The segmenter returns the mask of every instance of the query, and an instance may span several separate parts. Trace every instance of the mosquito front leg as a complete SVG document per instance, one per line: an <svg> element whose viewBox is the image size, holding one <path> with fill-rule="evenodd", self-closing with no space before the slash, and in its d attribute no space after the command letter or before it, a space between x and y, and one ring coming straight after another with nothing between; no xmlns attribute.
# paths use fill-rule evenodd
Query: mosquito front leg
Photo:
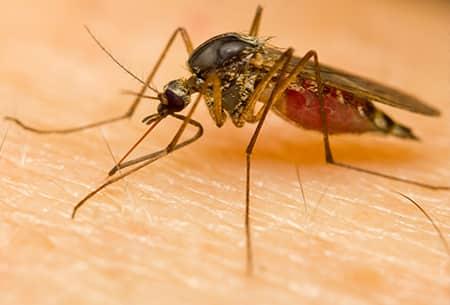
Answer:
<svg viewBox="0 0 450 305"><path fill-rule="evenodd" d="M141 100L141 98L145 93L145 92L151 83L158 70L166 56L173 43L178 35L180 35L185 45L188 57L192 54L193 50L193 45L189 35L186 29L181 26L174 31L166 45L157 62L151 71L132 104L126 114L129 118L132 116Z"/></svg>
<svg viewBox="0 0 450 305"><path fill-rule="evenodd" d="M187 51L188 55L192 54L193 48L191 40L187 32L184 28L179 28L174 31L166 45L157 62L151 71L145 82L141 80L125 67L116 59L113 56L97 39L88 28L86 28L89 34L104 52L117 64L134 78L143 84L142 88L137 95L129 109L124 114L96 122L72 128L58 129L42 129L33 127L26 124L17 118L8 116L3 119L13 122L22 128L33 133L44 134L66 134L80 131L92 128L111 123L129 118L133 115L143 96L147 88L151 88L150 84L158 70L162 62L177 36L181 35Z"/></svg>
<svg viewBox="0 0 450 305"><path fill-rule="evenodd" d="M200 92L192 108L187 117L173 113L169 115L184 121L178 130L176 134L168 145L166 149L169 152L176 146L187 125L190 124L199 128L200 133L197 137L193 137L192 142L201 136L203 130L200 124L190 118L198 103L201 97L206 94L208 86L213 85L214 111L218 111L221 115L214 114L217 124L223 124L225 117L222 110L222 97L221 93L220 82L215 71L209 73L206 81L202 85ZM154 121L158 121L155 124L151 125L149 129L144 134L128 151L113 168L109 171L108 175L110 176L114 175L117 171L126 167L145 161L154 157L154 153L137 158L129 161L123 162L129 155L142 141L150 132L162 118L157 113L144 119L144 121L150 120L147 124Z"/></svg>
<svg viewBox="0 0 450 305"><path fill-rule="evenodd" d="M108 176L112 176L120 170L149 160L152 160L161 155L162 152L166 153L168 152L167 147L166 149L156 152L151 153L125 162L122 162L113 167L108 173ZM171 151L177 150L194 142L203 135L203 129L202 125L198 122L192 119L187 123L197 128L197 132L193 136L188 139L181 142L175 145ZM187 118L185 116L178 114L173 114L172 116L182 121L183 121Z"/></svg>
<svg viewBox="0 0 450 305"><path fill-rule="evenodd" d="M72 218L74 218L77 212L89 199L106 187L145 167L150 164L174 151L179 149L191 143L200 138L203 132L203 128L199 122L195 121L191 118L202 96L200 93L191 108L187 116L176 114L172 114L174 117L183 121L177 132L165 149L153 153L140 158L123 163L118 167L114 167L110 172L110 176L119 170L132 165L138 164L137 166L125 172L111 178L107 181L88 194L81 200L77 203L72 212ZM191 138L179 143L179 140L183 132L188 124L198 127L198 132ZM155 125L160 121L156 121L153 125Z"/></svg>
<svg viewBox="0 0 450 305"><path fill-rule="evenodd" d="M178 114L172 114L170 115L184 122L179 128L177 132L171 141L164 150L167 154L176 149L181 148L179 145L185 146L193 142L199 138L203 133L203 129L201 124L191 119L192 115L196 108L200 100L202 95L200 93L187 116L185 116ZM136 143L121 159L108 173L109 177L113 175L118 171L127 167L146 161L155 157L155 152L126 162L123 162L130 153L142 140L156 125L162 118L154 120L156 121L140 139ZM195 125L198 129L198 133L190 139L178 144L180 138L185 129L188 124Z"/></svg>
<svg viewBox="0 0 450 305"><path fill-rule="evenodd" d="M217 127L222 127L225 122L226 117L222 106L222 93L221 82L216 73L212 72L209 76L209 80L211 81L213 89L213 111L214 120L216 123Z"/></svg>

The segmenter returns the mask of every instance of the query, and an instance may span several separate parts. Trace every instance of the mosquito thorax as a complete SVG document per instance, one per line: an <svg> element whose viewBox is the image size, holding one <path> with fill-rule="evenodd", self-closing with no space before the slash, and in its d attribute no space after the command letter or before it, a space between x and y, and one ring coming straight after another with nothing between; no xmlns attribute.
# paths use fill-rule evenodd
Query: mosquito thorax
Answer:
<svg viewBox="0 0 450 305"><path fill-rule="evenodd" d="M253 53L257 50L261 43L256 38L236 33L226 33L214 37L208 40L195 49L189 59L188 64L192 72L200 76L206 75L210 72L224 67L232 60L248 52Z"/></svg>

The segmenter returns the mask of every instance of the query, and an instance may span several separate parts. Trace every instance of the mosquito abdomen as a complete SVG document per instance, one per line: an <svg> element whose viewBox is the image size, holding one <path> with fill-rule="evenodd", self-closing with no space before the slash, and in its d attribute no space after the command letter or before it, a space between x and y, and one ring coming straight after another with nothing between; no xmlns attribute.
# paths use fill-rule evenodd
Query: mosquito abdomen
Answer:
<svg viewBox="0 0 450 305"><path fill-rule="evenodd" d="M355 97L351 94L334 88L324 87L324 104L327 117L329 134L350 133L379 132L392 135L403 138L414 139L418 139L409 128L396 122L382 111L378 109L369 101ZM322 131L322 126L320 114L320 102L317 93L304 87L286 90L284 96L273 106L273 110L279 115L294 124L303 128L313 130Z"/></svg>

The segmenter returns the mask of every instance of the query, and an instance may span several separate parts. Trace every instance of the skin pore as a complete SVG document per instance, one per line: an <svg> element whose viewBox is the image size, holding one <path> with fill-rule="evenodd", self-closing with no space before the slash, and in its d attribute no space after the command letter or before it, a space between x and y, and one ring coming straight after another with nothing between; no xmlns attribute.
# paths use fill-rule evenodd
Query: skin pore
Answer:
<svg viewBox="0 0 450 305"><path fill-rule="evenodd" d="M258 139L252 164L251 213L255 267L254 277L245 276L244 211L245 187L245 148L256 125L237 129L229 122L218 130L201 103L193 117L204 125L205 134L199 141L155 163L98 194L81 209L75 221L70 219L71 210L80 198L104 181L112 166L147 129L139 120L156 111L156 101L144 101L132 119L66 136L32 134L4 121L0 125L0 304L60 303L67 304L151 304L333 304L444 304L449 297L449 259L444 246L429 221L396 190L413 198L432 216L448 241L450 233L449 193L425 189L325 165L320 134L298 129L270 113ZM330 137L336 161L441 186L450 183L449 102L448 48L441 46L448 38L449 5L445 2L397 1L369 1L352 13L352 1L307 4L298 1L256 2L228 1L224 7L204 1L143 1L119 4L105 1L64 3L26 1L4 5L0 30L0 114L17 116L36 127L70 127L122 114L133 99L120 91L135 90L140 86L106 57L83 30L85 22L120 61L144 79L175 27L185 25L195 45L220 32L248 30L257 3L265 7L261 28L262 36L275 36L273 43L282 47L293 46L300 57L311 48L317 50L321 61L389 84L419 97L443 111L441 117L429 118L386 107L382 109L412 128L423 141L415 142L374 135ZM177 41L153 83L160 91L166 82L187 74L185 48ZM132 155L137 156L164 147L180 123L167 118ZM298 166L306 203L302 197L295 166ZM195 131L188 127L187 136Z"/></svg>

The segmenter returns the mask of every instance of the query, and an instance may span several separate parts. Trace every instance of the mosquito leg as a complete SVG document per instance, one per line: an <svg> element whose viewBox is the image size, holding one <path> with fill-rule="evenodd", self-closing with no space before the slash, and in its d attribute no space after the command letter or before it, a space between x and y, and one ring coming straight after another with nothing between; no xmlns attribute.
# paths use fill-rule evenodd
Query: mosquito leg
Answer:
<svg viewBox="0 0 450 305"><path fill-rule="evenodd" d="M208 76L206 80L203 84L197 97L193 105L184 120L183 123L178 130L176 134L172 140L167 147L167 150L170 152L175 147L179 140L182 134L189 123L194 112L199 102L203 95L206 95L207 90L208 86L214 82L214 78L218 79L217 78L216 74L213 70ZM178 116L173 114L171 114L176 117Z"/></svg>
<svg viewBox="0 0 450 305"><path fill-rule="evenodd" d="M181 26L174 31L166 45L157 62L153 68L135 99L126 114L129 116L132 116L136 109L141 99L141 97L145 92L148 87L152 81L172 45L177 35L181 35L181 37L185 45L188 55L189 56L193 51L193 45L189 35L186 29Z"/></svg>
<svg viewBox="0 0 450 305"><path fill-rule="evenodd" d="M313 50L306 53L290 73L289 76L284 79L280 88L284 90L292 83L302 70L307 61L313 57L316 80L318 87L318 91L320 106L320 113L322 124L322 129L325 153L326 162L333 165L381 177L427 188L435 190L450 190L450 186L437 186L423 183L407 179L397 177L357 167L334 161L329 141L328 122L326 118L326 114L324 109L323 90L323 84L320 75L320 68L317 53ZM253 121L258 120L262 111L256 115L252 115L249 111L247 114L247 121ZM280 91L275 99L275 102L282 93L281 89ZM258 89L254 91L257 93Z"/></svg>
<svg viewBox="0 0 450 305"><path fill-rule="evenodd" d="M31 132L41 134L66 134L80 131L92 128L111 123L129 118L133 115L143 96L147 88L151 88L150 84L177 36L180 34L185 45L188 55L192 54L193 48L191 40L187 32L184 28L180 27L175 30L171 36L152 70L151 71L145 82L138 78L125 67L116 60L112 55L96 38L88 28L86 28L88 32L103 51L105 51L112 60L133 77L143 84L142 88L136 96L132 104L124 114L96 122L72 128L58 129L41 129L30 126L24 123L20 120L18 118L7 116L3 119L13 122L24 129Z"/></svg>
<svg viewBox="0 0 450 305"><path fill-rule="evenodd" d="M161 152L166 150L165 148L164 150L145 155L129 161L119 163L119 164L112 168L108 174L108 176L112 176L118 171L133 165L144 162L148 160L154 159L156 157L161 154ZM177 150L194 142L203 135L203 129L202 125L198 122L192 119L187 123L197 128L197 133L190 138L175 145L172 151ZM171 115L180 120L184 121L186 118L185 116L178 114Z"/></svg>
<svg viewBox="0 0 450 305"><path fill-rule="evenodd" d="M283 78L282 76L286 73L289 62L293 54L293 49L289 48L286 52L285 51L274 66L279 67L279 63L284 63L281 69L280 77L275 86L268 101L263 107L262 115L246 149L246 195L245 218L246 243L247 263L247 273L252 275L253 269L253 257L251 240L250 219L250 180L251 158L256 141L269 111L271 108L273 103L285 89L281 90L281 86ZM268 74L272 72L271 70Z"/></svg>
<svg viewBox="0 0 450 305"><path fill-rule="evenodd" d="M260 5L258 5L255 15L253 19L251 27L249 33L250 36L254 36L254 37L258 36L259 30L263 9Z"/></svg>
<svg viewBox="0 0 450 305"><path fill-rule="evenodd" d="M145 156L141 158L122 163L120 168L114 168L116 171L132 165L139 164L139 165L133 168L114 177L112 177L107 181L88 194L81 200L77 204L74 208L72 212L72 219L76 216L77 211L91 198L96 194L106 187L134 173L150 164L159 159L167 155L171 152L175 151L184 147L190 144L199 138L200 138L203 133L203 129L199 122L190 119L189 123L199 128L198 132L192 137L175 145L170 152L166 148Z"/></svg>
<svg viewBox="0 0 450 305"><path fill-rule="evenodd" d="M148 122L147 124L154 122L147 130L132 146L125 154L116 164L114 167L115 168L120 168L120 166L123 162L139 144L145 139L148 135L161 121L164 117L157 117L157 118Z"/></svg>
<svg viewBox="0 0 450 305"><path fill-rule="evenodd" d="M92 123L76 127L71 128L59 129L42 129L33 127L23 122L19 119L14 117L6 116L4 118L5 120L10 121L21 127L23 129L33 133L42 134L66 134L80 131L92 128L111 123L125 119L130 116L124 115L120 116L111 118Z"/></svg>
<svg viewBox="0 0 450 305"><path fill-rule="evenodd" d="M74 206L72 213L72 219L76 216L77 211L91 198L103 189L108 186L141 169L176 150L181 148L195 141L202 135L203 129L199 123L191 119L192 116L202 96L203 95L199 94L186 117L184 116L176 114L171 114L176 118L183 120L183 124L179 128L176 134L166 148L144 157L146 158L138 161L132 160L133 164L123 165L127 163L122 163L120 168L113 168L110 173L114 174L116 171L125 167L139 163L137 166L125 172L111 178L107 181L88 194ZM183 132L188 124L191 124L200 128L196 135L189 139L179 143L178 142ZM154 125L158 123L155 121Z"/></svg>
<svg viewBox="0 0 450 305"><path fill-rule="evenodd" d="M154 158L149 160L130 170L112 178L105 182L94 190L86 195L85 197L76 204L72 211L71 218L74 219L78 210L91 198L103 189L110 185L143 168L153 162L166 155L168 154L165 150L161 150L155 154Z"/></svg>
<svg viewBox="0 0 450 305"><path fill-rule="evenodd" d="M301 70L304 64L312 57L314 61L315 75L318 88L320 107L320 113L322 124L322 128L325 151L326 162L330 164L339 166L350 169L393 180L407 183L419 186L436 190L450 190L450 187L444 186L435 186L393 176L364 169L341 163L335 162L331 151L328 134L328 123L324 107L323 92L323 83L320 74L320 68L318 60L318 54L312 50L306 53L306 54L294 69L292 73L283 82L289 83L296 77ZM428 214L420 205L411 198L401 193L395 192L408 200L418 208L431 223L438 234L445 247L447 253L450 253L450 248L442 233L431 217ZM281 86L282 89L287 87Z"/></svg>
<svg viewBox="0 0 450 305"><path fill-rule="evenodd" d="M209 77L212 83L213 87L213 91L214 107L213 106L214 119L216 123L217 127L222 127L225 122L226 117L224 113L223 112L222 101L221 80L220 80L215 72L212 72Z"/></svg>
<svg viewBox="0 0 450 305"><path fill-rule="evenodd" d="M279 71L281 67L285 62L287 57L282 55L274 64L271 69L267 72L258 84L253 93L249 99L247 104L243 112L244 117L245 121L250 123L254 123L258 122L261 118L265 107L261 107L257 114L255 116L254 111L256 103L267 88L272 80ZM277 98L282 94L281 90L278 94Z"/></svg>
<svg viewBox="0 0 450 305"><path fill-rule="evenodd" d="M416 181L398 177L370 170L365 169L342 163L334 161L335 160L328 161L327 159L327 163L344 168L353 170L380 177L409 184L414 185L433 190L443 190L450 191L450 186L441 186L428 184Z"/></svg>
<svg viewBox="0 0 450 305"><path fill-rule="evenodd" d="M405 183L422 187L434 190L450 190L450 186L438 186L415 181L413 180L397 177L390 175L358 167L335 161L332 154L329 138L328 122L326 117L326 113L324 109L323 91L323 83L320 76L320 69L317 52L313 51L309 51L304 58L309 58L313 56L316 81L318 85L318 90L320 106L320 113L322 125L323 141L324 142L325 158L327 163L344 168L349 169L384 178Z"/></svg>
<svg viewBox="0 0 450 305"><path fill-rule="evenodd" d="M203 84L199 94L190 111L186 117L182 115L173 113L170 115L183 121L183 123L172 140L169 144L166 149L169 153L173 149L178 142L187 125L190 124L198 127L200 133L199 138L203 131L202 126L197 122L190 118L195 110L202 96L206 94L207 88L211 83L213 86L213 98L216 99L214 110L221 114L219 115L214 114L215 118L217 124L223 124L225 117L222 113L222 100L220 82L215 71L211 71ZM153 154L143 156L139 158L125 162L123 162L126 158L148 134L152 130L155 125L153 125L132 147L121 159L118 164L111 169L108 174L110 176L114 175L119 169L147 160L147 158L152 158ZM155 116L154 115L144 118L144 122L151 118ZM162 120L156 115L155 120Z"/></svg>

